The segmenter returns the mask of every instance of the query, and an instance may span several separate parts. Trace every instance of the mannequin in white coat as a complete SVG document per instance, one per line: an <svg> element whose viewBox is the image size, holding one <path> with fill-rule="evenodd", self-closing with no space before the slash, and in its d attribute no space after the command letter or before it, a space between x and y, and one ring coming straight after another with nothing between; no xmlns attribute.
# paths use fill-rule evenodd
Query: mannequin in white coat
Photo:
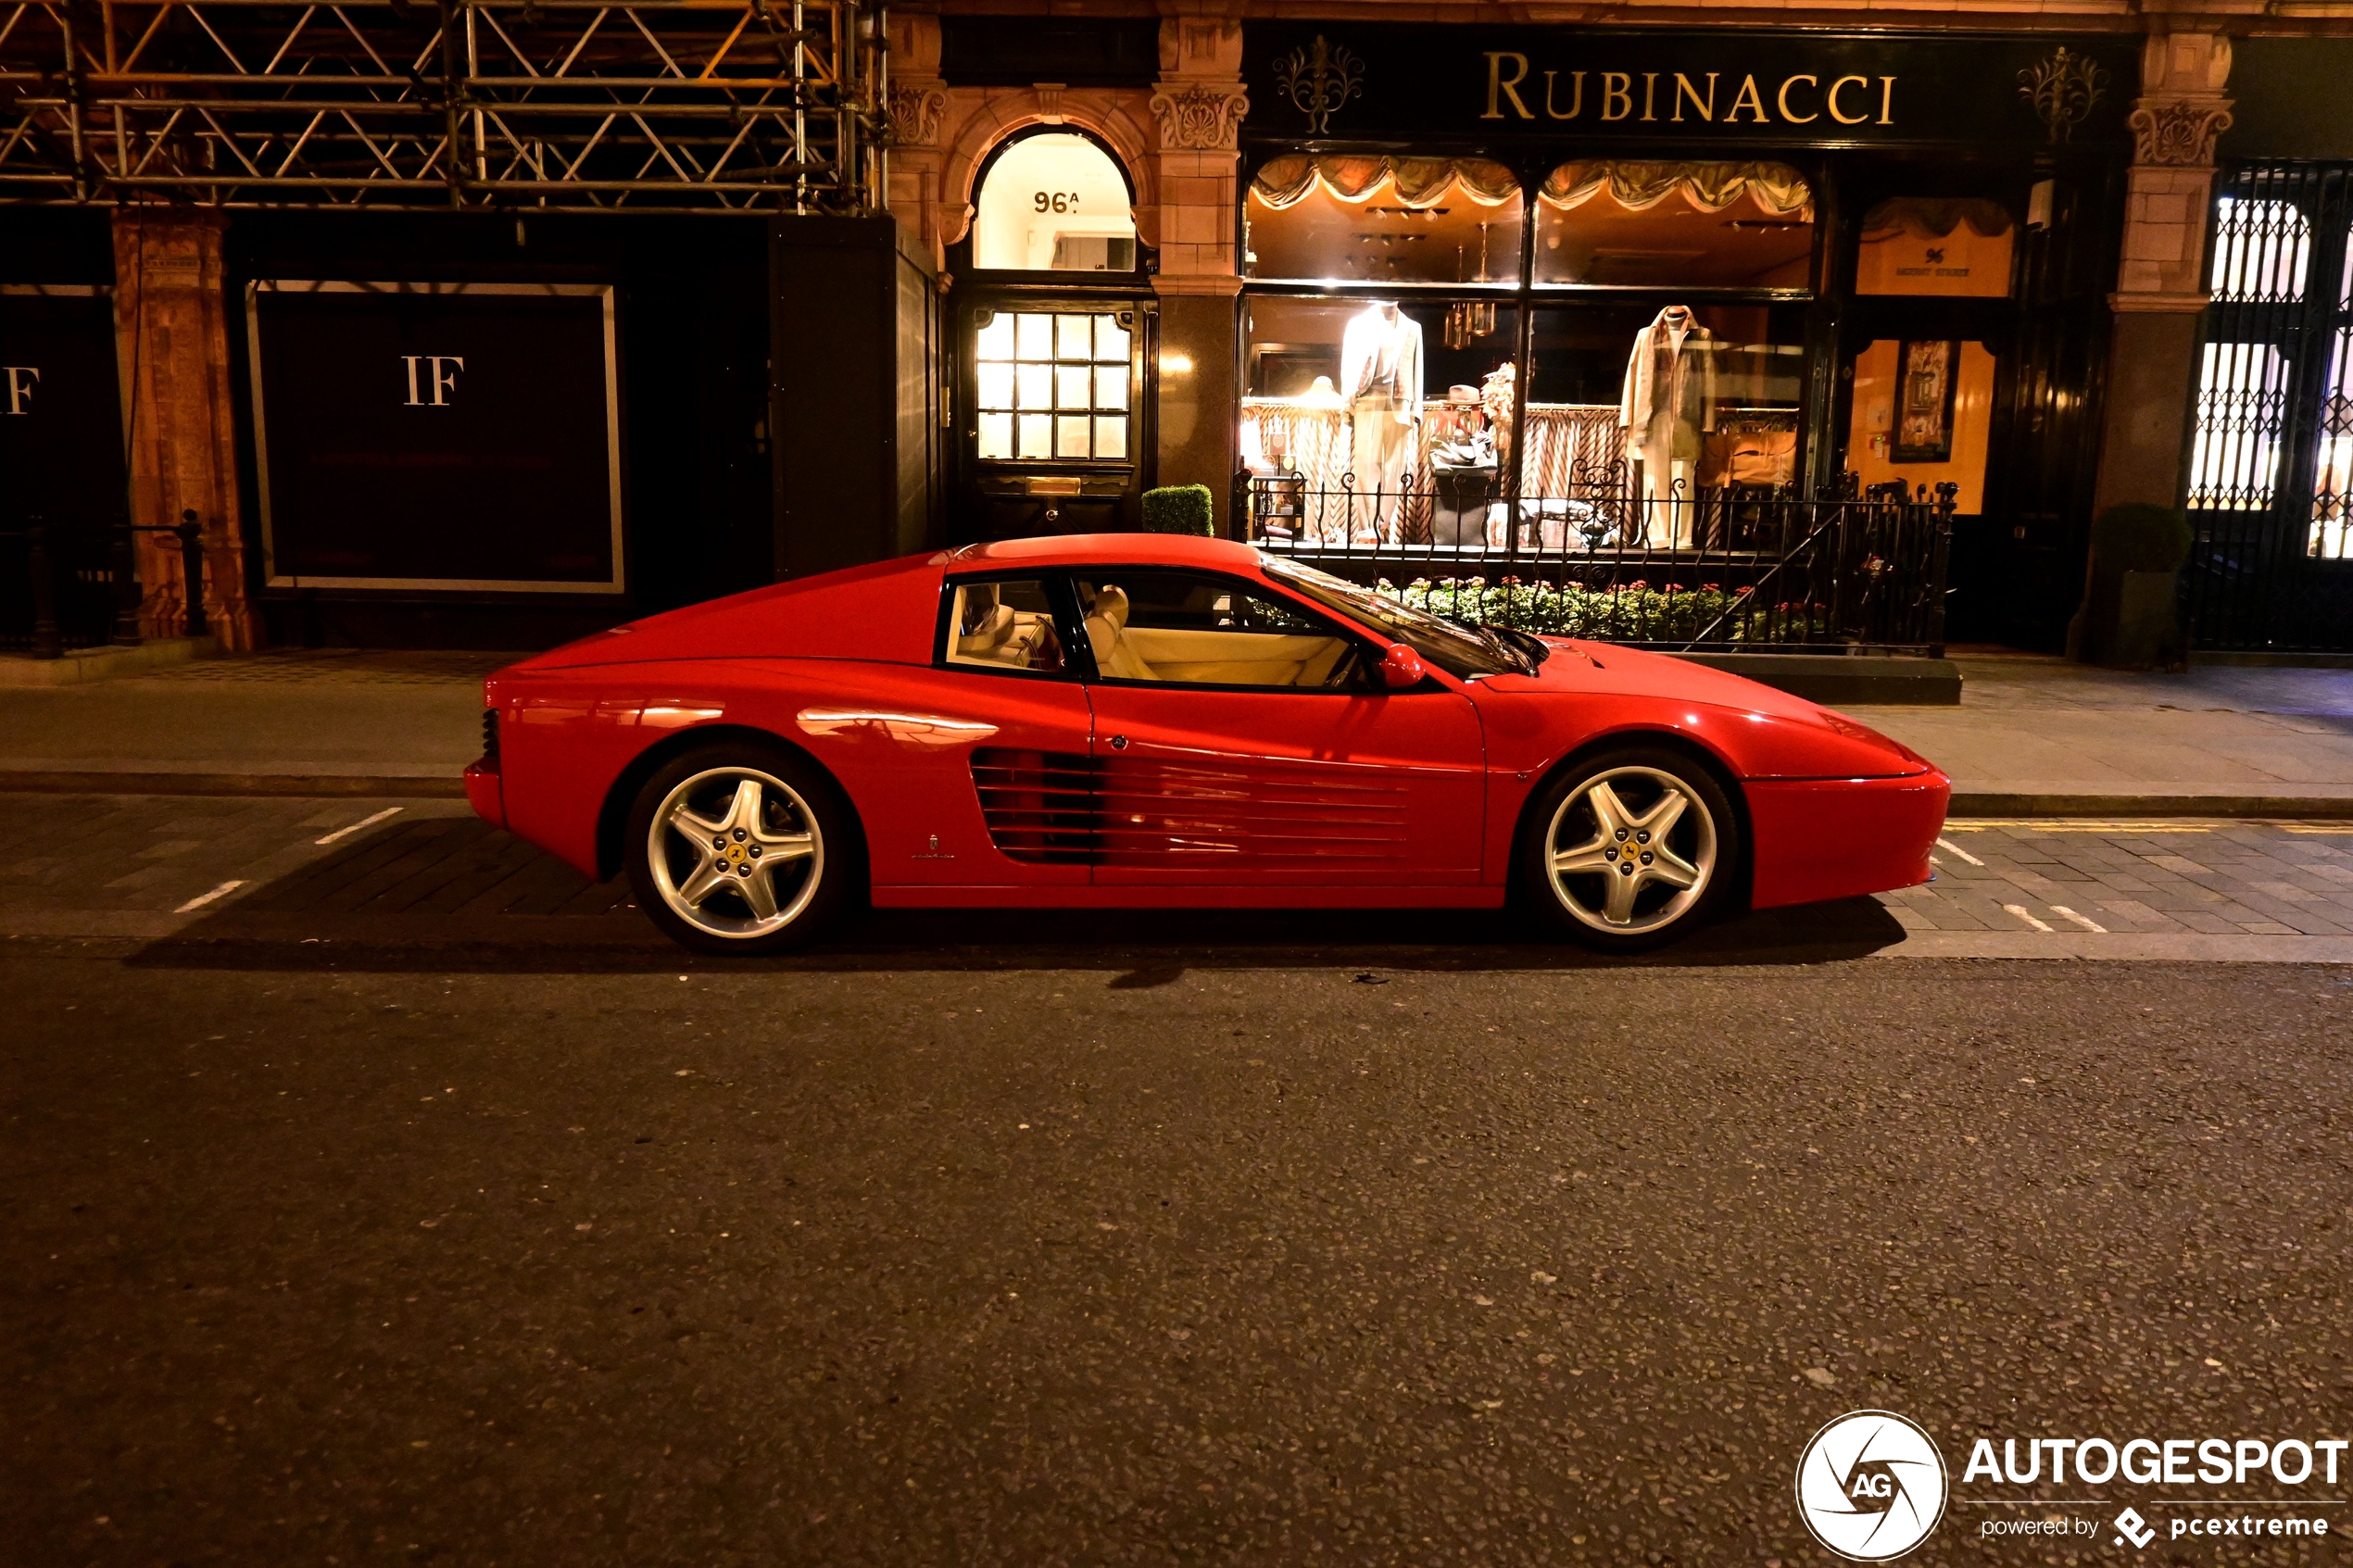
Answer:
<svg viewBox="0 0 2353 1568"><path fill-rule="evenodd" d="M1673 548L1686 542L1695 471L1705 433L1714 430L1717 393L1712 336L1683 306L1668 306L1638 335L1629 360L1620 409L1629 458L1637 465L1647 543Z"/></svg>

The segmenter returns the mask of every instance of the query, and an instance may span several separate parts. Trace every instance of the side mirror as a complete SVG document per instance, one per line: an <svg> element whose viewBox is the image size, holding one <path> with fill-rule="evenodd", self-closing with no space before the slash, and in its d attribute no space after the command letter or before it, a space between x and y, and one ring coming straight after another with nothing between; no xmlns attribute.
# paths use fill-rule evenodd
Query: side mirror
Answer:
<svg viewBox="0 0 2353 1568"><path fill-rule="evenodd" d="M1390 646L1380 661L1380 673L1386 687L1394 690L1403 690L1417 685L1425 679L1426 670L1422 659L1411 646L1401 643Z"/></svg>

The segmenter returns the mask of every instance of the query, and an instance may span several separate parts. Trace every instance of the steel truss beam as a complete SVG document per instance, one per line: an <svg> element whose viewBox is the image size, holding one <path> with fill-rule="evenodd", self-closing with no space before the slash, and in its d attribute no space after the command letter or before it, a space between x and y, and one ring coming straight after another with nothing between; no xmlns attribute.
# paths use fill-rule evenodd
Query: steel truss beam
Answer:
<svg viewBox="0 0 2353 1568"><path fill-rule="evenodd" d="M167 196L210 205L545 209L879 211L883 205L887 84L883 6L846 0L380 0L288 5L277 0L0 0L0 202L119 202Z"/></svg>

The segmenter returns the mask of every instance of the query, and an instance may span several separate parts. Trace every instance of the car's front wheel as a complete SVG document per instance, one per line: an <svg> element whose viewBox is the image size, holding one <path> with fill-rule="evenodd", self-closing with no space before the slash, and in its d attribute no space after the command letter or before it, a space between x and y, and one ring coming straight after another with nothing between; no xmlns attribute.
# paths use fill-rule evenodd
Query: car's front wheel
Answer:
<svg viewBox="0 0 2353 1568"><path fill-rule="evenodd" d="M1733 868L1739 864L1739 826L1730 800L1712 773L1680 753L1664 747L1630 746L1607 751L1561 773L1533 800L1521 848L1518 883L1527 905L1558 932L1606 951L1639 952L1675 940L1705 922L1730 894Z"/></svg>
<svg viewBox="0 0 2353 1568"><path fill-rule="evenodd" d="M638 903L662 930L684 946L705 953L750 956L785 950L812 939L830 922L843 901L855 857L848 822L830 783L812 766L779 749L723 744L686 752L654 773L635 797L627 830L628 871Z"/></svg>

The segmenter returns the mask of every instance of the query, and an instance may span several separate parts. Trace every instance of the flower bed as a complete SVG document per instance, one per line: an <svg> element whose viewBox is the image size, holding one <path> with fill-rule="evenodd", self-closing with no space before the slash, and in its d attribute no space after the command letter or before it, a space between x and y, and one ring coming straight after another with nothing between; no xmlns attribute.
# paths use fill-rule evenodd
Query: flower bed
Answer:
<svg viewBox="0 0 2353 1568"><path fill-rule="evenodd" d="M1410 607L1468 623L1499 625L1527 632L1605 641L1689 643L1706 633L1709 643L1803 643L1830 637L1828 607L1806 603L1755 603L1750 588L1651 586L1640 581L1610 588L1475 578L1416 579L1400 587L1383 579L1377 588Z"/></svg>

